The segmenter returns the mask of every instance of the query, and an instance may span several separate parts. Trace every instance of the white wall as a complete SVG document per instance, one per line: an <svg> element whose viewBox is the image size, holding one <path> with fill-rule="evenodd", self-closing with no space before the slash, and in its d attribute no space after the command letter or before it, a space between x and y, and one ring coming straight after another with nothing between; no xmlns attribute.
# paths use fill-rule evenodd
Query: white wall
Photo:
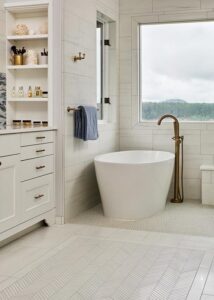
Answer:
<svg viewBox="0 0 214 300"><path fill-rule="evenodd" d="M136 49L135 24L139 19L143 22L148 23L189 20L199 20L214 19L214 0L124 0L120 0L120 146L121 150L132 149L153 149L174 151L174 146L171 138L173 135L172 124L165 124L160 127L153 123L141 124L137 124L136 108L138 100L136 90L136 80L137 76L136 59L137 54ZM201 176L199 168L201 164L214 164L214 124L210 123L181 123L181 134L185 136L184 157L184 164L185 196L189 199L201 199L201 189L200 180Z"/></svg>
<svg viewBox="0 0 214 300"><path fill-rule="evenodd" d="M4 0L0 0L0 72L5 72L5 66L6 68L5 59L5 21L4 4Z"/></svg>
<svg viewBox="0 0 214 300"><path fill-rule="evenodd" d="M111 97L113 105L113 111L114 115L113 122L109 124L104 124L99 126L99 132L100 136L98 141L83 142L73 138L73 113L66 113L67 106L71 106L75 107L82 104L92 105L96 105L96 16L97 10L118 22L119 16L119 0L87 0L83 1L75 0L64 0L64 15L63 46L64 60L63 64L64 98L65 125L64 136L65 149L64 149L65 195L65 220L68 220L82 211L95 205L99 200L99 195L95 175L93 161L94 157L98 154L117 150L119 147L119 137L117 112L118 100L118 93L117 89L118 83L117 69L111 77L115 79L111 82ZM72 57L80 52L86 53L86 60L76 63L72 62ZM117 55L118 42L112 51ZM118 60L116 56L114 66L117 66Z"/></svg>

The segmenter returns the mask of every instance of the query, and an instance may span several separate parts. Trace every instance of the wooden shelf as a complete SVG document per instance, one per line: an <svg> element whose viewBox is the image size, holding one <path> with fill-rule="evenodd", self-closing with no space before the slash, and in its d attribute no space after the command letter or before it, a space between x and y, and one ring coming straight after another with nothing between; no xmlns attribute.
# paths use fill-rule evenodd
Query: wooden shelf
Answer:
<svg viewBox="0 0 214 300"><path fill-rule="evenodd" d="M6 69L11 70L20 70L35 69L48 69L48 65L11 65L6 67L8 68Z"/></svg>
<svg viewBox="0 0 214 300"><path fill-rule="evenodd" d="M48 34L39 34L37 35L15 35L7 36L7 40L10 41L28 40L39 40L48 39Z"/></svg>
<svg viewBox="0 0 214 300"><path fill-rule="evenodd" d="M6 100L9 102L27 102L25 103L34 102L48 102L48 98L10 98Z"/></svg>

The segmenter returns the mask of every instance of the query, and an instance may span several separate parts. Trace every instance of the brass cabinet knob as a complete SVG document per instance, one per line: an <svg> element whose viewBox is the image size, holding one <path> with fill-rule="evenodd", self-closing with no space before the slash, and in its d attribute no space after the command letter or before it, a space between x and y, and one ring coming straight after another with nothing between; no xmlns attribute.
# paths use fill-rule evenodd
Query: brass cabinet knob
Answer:
<svg viewBox="0 0 214 300"><path fill-rule="evenodd" d="M37 200L43 198L45 196L42 194L38 195L33 198Z"/></svg>
<svg viewBox="0 0 214 300"><path fill-rule="evenodd" d="M45 152L45 149L40 149L42 150L36 150L36 153L40 153Z"/></svg>
<svg viewBox="0 0 214 300"><path fill-rule="evenodd" d="M45 166L40 166L36 167L36 170L40 170L45 168Z"/></svg>

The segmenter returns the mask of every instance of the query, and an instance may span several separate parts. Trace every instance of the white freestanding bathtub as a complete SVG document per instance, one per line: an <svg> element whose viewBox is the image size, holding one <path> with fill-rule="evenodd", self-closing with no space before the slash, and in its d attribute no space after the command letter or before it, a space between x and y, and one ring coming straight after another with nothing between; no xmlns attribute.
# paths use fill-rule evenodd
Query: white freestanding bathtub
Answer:
<svg viewBox="0 0 214 300"><path fill-rule="evenodd" d="M156 151L126 151L124 152L118 152L101 155L95 158L95 165L98 184L100 191L105 216L113 218L133 220L145 218L151 216L164 209L166 202L172 177L174 165L174 154L166 152Z"/></svg>

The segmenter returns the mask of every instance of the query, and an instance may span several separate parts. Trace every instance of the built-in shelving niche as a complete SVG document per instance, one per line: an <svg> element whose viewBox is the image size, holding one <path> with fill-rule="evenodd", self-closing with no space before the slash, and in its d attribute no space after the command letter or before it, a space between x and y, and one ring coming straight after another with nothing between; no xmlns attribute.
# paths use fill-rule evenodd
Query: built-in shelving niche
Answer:
<svg viewBox="0 0 214 300"><path fill-rule="evenodd" d="M52 87L52 54L53 50L52 43L52 0L47 1L37 1L9 3L5 5L6 11L6 36L7 42L6 53L7 69L6 67L7 77L7 124L11 125L14 119L22 120L43 121L48 121L50 126L53 126L52 108L53 102ZM10 50L12 45L16 45L18 49L24 47L28 50L35 50L39 54L45 48L48 52L48 64L28 65L25 64L20 66L12 65ZM43 91L48 91L48 98L28 98L27 93L30 85L34 91L35 86L40 86ZM25 24L29 29L34 31L33 34L23 35L15 35L15 29L17 24ZM17 93L20 86L23 86L25 93L23 97L14 96L12 92L14 86ZM46 21L48 24L48 33L41 33L40 28Z"/></svg>

